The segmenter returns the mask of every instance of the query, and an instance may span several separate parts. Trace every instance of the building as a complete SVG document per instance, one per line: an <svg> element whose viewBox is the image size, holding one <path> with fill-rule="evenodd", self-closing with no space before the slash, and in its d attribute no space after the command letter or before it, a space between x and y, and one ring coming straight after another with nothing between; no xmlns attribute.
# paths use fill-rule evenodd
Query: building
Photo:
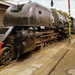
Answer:
<svg viewBox="0 0 75 75"><path fill-rule="evenodd" d="M10 6L11 6L13 5L5 2L0 1L0 26L3 26L3 19L6 9Z"/></svg>

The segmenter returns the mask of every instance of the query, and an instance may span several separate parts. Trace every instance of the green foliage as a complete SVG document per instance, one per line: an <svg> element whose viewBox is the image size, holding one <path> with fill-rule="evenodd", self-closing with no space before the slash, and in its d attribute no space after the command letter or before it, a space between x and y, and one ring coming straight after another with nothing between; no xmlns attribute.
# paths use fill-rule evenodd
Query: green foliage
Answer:
<svg viewBox="0 0 75 75"><path fill-rule="evenodd" d="M62 13L62 10L56 10L60 13Z"/></svg>
<svg viewBox="0 0 75 75"><path fill-rule="evenodd" d="M64 12L62 13L66 16L68 16L68 13Z"/></svg>
<svg viewBox="0 0 75 75"><path fill-rule="evenodd" d="M64 12L61 10L53 9L56 11L66 16L68 16L68 13Z"/></svg>

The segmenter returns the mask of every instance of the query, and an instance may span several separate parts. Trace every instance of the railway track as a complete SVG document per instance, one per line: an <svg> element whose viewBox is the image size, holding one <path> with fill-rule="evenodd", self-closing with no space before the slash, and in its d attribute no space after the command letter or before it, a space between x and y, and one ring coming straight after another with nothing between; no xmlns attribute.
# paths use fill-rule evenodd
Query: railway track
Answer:
<svg viewBox="0 0 75 75"><path fill-rule="evenodd" d="M41 69L41 72L42 72L43 70L45 71L43 73L41 73L41 75L50 75L63 58L66 55L75 42L75 39L72 39L72 42L71 43L68 43L68 45L66 45L67 48L66 48L66 51L65 48L62 49L62 48L60 48L62 53L60 54L60 56L58 54L59 58L56 61L54 59L52 59L52 56L49 61L45 63L45 65L40 68ZM17 63L16 67L18 66L19 67L21 65L21 67L19 68L19 70L22 68L23 69L23 68L26 68L26 66L28 67L29 70L29 67L28 66L29 66L29 64L25 63L25 61L22 62L22 60L21 63L20 62L17 62L17 60L14 60L7 65L0 66L0 72L1 72L1 75L6 74L6 75L10 73L8 73L10 69L13 68L14 65ZM42 58L43 58L43 56L39 58L39 59L37 58L37 59L33 60L33 62L30 61L31 60L31 58L29 58L30 60L27 59L27 61L26 62L28 61L30 61L29 63L32 64L33 62L37 61L41 63L43 59ZM24 55L25 57L24 57L24 61L27 55L29 54L35 54L36 51L35 50L30 52L30 53L27 54L27 55L26 54ZM3 71L6 70L8 71L7 73ZM31 74L31 75L37 75L37 74ZM19 73L18 69L17 69L17 72ZM50 62L51 60L52 59L52 63ZM47 67L46 67L46 64L48 64ZM57 55L54 57L53 58L55 58ZM24 69L24 72L25 72L25 69ZM39 69L37 71L40 71ZM38 75L39 75L39 72L38 72ZM59 43L60 45L61 43ZM49 52L47 54L48 55ZM44 57L45 58L46 55ZM2 72L4 73L2 74ZM54 47L54 44L53 47ZM44 68L41 68L44 67ZM43 51L45 51L43 50ZM21 60L23 59L23 58ZM48 70L50 70L48 71ZM13 75L13 73L12 74ZM15 75L17 75L15 74ZM64 43L64 42L63 43ZM56 44L55 45L56 45ZM57 44L58 45L58 44ZM50 47L51 48L51 47ZM49 50L50 51L50 50ZM59 52L60 53L60 52ZM40 53L41 54L41 53ZM48 57L47 57L48 58ZM24 64L24 65L23 65ZM25 64L26 64L26 65ZM22 66L23 65L23 66ZM28 66L27 66L28 65ZM50 65L50 66L49 66ZM35 67L34 67L35 68ZM14 68L15 69L15 68ZM46 68L46 69L45 69ZM22 70L23 71L23 70Z"/></svg>
<svg viewBox="0 0 75 75"><path fill-rule="evenodd" d="M17 63L18 59L13 59L9 64L5 65L0 65L0 71L8 67L8 68L12 66L16 63ZM40 50L38 49L34 50L32 50L32 51L28 53L33 54L37 51L35 50ZM27 54L26 53L26 55L27 55ZM22 57L23 57L23 56L22 55ZM20 58L21 60L21 57Z"/></svg>
<svg viewBox="0 0 75 75"><path fill-rule="evenodd" d="M11 61L9 64L5 65L0 65L0 71L4 69L5 68L13 66L16 62L18 60L15 60Z"/></svg>
<svg viewBox="0 0 75 75"><path fill-rule="evenodd" d="M57 61L48 74L49 75L53 72L56 67L66 55L69 51L71 47L75 44L75 40L68 48L66 51L65 53L64 51L64 53L58 61Z"/></svg>

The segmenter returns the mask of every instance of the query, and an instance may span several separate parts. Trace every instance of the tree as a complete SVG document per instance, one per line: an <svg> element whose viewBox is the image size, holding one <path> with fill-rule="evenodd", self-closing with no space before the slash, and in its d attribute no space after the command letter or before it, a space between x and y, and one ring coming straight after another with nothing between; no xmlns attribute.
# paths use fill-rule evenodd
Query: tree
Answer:
<svg viewBox="0 0 75 75"><path fill-rule="evenodd" d="M61 10L53 9L56 11L64 15L64 16L68 16L68 13Z"/></svg>

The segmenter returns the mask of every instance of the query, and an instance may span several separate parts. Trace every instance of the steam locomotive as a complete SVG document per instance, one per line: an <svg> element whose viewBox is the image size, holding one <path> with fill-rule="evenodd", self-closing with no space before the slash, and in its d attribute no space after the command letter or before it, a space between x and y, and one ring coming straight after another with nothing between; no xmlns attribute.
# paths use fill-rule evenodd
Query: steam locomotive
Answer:
<svg viewBox="0 0 75 75"><path fill-rule="evenodd" d="M52 43L53 41L60 40L66 37L67 37L68 33L68 22L67 17L57 12L52 9L49 9L35 2L30 2L30 3L18 5L9 7L6 11L3 22L4 24L4 26L0 28L0 64L4 64L5 65L9 63L12 59L16 57L16 58L20 56L22 54L30 51L36 48L37 47L42 47L47 46L47 45ZM72 28L74 29L73 25Z"/></svg>

